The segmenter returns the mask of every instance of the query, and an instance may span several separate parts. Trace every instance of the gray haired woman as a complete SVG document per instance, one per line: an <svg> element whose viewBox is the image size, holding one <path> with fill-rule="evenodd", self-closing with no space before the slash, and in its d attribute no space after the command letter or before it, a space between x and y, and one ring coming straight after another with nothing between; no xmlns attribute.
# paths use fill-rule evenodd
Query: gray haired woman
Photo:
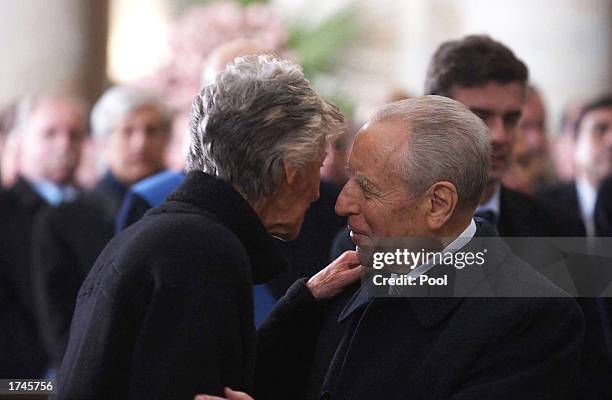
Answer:
<svg viewBox="0 0 612 400"><path fill-rule="evenodd" d="M253 316L252 284L266 281L286 267L286 262L269 235L290 240L298 235L305 211L318 196L320 168L324 158L326 141L342 131L344 120L337 108L324 100L313 90L296 64L269 56L252 56L234 60L196 99L193 106L191 126L191 146L187 164L188 174L183 184L162 204L110 242L100 256L80 290L68 345L59 374L57 399L109 398L191 398L198 393L222 394L225 386L250 392L253 384L255 343ZM356 262L343 260L344 272ZM321 288L312 289L312 296L323 296Z"/></svg>

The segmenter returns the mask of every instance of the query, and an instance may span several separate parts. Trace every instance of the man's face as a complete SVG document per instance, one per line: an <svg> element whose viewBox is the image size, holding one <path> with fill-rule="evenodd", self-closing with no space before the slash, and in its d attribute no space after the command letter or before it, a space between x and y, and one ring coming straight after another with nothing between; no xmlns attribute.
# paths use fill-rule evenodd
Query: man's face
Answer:
<svg viewBox="0 0 612 400"><path fill-rule="evenodd" d="M527 96L522 112L522 116L520 122L520 129L524 137L527 150L536 154L540 154L544 152L546 148L546 129L545 125L546 115L544 105L540 96L536 91L530 90Z"/></svg>
<svg viewBox="0 0 612 400"><path fill-rule="evenodd" d="M475 87L464 87L456 86L451 91L451 97L465 105L485 122L491 133L491 173L490 180L495 182L500 180L510 163L513 145L519 128L519 122L524 100L524 89L522 84L515 82L504 84L490 82L484 85Z"/></svg>
<svg viewBox="0 0 612 400"><path fill-rule="evenodd" d="M594 110L585 115L580 125L576 145L576 161L578 169L587 176L596 187L604 177L612 175L612 107L607 107Z"/></svg>
<svg viewBox="0 0 612 400"><path fill-rule="evenodd" d="M350 144L351 146L352 136L349 132L343 132L337 139L327 144L327 156L321 169L321 178L325 180L343 186L346 181L346 168L345 170Z"/></svg>
<svg viewBox="0 0 612 400"><path fill-rule="evenodd" d="M358 134L354 142L347 167L349 178L338 198L336 205L336 213L348 217L348 224L351 230L351 238L359 247L372 243L372 239L378 237L426 236L427 231L421 203L407 192L406 183L401 180L399 167L405 164L402 157L406 149L409 137L408 129L403 122L375 122L365 125Z"/></svg>
<svg viewBox="0 0 612 400"><path fill-rule="evenodd" d="M57 184L66 184L72 181L81 156L82 145L87 134L86 114L84 108L79 104L73 101L65 99L44 99L37 105L26 124L21 147L22 154L20 166L25 175L33 180L42 179L48 180Z"/></svg>
<svg viewBox="0 0 612 400"><path fill-rule="evenodd" d="M116 124L108 136L104 145L106 160L113 174L124 184L131 184L162 169L164 152L168 137L167 127L160 112L153 106L143 106L128 114Z"/></svg>

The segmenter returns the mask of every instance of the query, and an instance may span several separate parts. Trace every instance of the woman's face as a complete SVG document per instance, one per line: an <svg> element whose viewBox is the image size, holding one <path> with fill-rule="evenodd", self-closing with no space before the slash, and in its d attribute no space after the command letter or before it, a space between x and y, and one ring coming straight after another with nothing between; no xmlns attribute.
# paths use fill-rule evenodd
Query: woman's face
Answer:
<svg viewBox="0 0 612 400"><path fill-rule="evenodd" d="M286 167L286 178L274 194L264 200L256 210L262 222L270 234L284 240L294 240L299 234L305 214L311 203L319 199L320 170L325 158L325 147L321 147L319 158L308 163L303 172L298 172Z"/></svg>

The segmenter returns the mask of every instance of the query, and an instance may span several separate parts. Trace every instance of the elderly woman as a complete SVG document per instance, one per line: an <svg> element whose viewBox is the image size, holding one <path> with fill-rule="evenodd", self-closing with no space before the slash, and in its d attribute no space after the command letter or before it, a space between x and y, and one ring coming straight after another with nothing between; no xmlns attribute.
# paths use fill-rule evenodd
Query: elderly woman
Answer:
<svg viewBox="0 0 612 400"><path fill-rule="evenodd" d="M35 287L35 302L38 320L45 346L51 361L51 369L58 368L66 348L71 320L75 306L78 290L101 251L114 234L114 221L124 194L129 185L163 168L164 149L169 135L170 113L162 101L157 97L142 91L125 87L112 87L100 98L92 110L91 125L94 140L98 143L106 172L92 190L84 193L73 202L65 202L57 207L44 210L37 218L33 226L32 245L33 283Z"/></svg>
<svg viewBox="0 0 612 400"><path fill-rule="evenodd" d="M224 385L251 392L254 370L255 334L253 318L252 284L265 281L287 266L270 235L289 240L296 237L309 204L318 198L319 173L327 140L342 130L343 118L338 109L321 98L310 86L297 65L268 56L239 58L208 85L194 101L191 124L191 145L185 181L165 202L113 239L101 254L79 292L67 350L59 373L57 399L191 398L198 393L222 394ZM321 296L321 291L313 286L312 296ZM318 278L325 287L326 274Z"/></svg>

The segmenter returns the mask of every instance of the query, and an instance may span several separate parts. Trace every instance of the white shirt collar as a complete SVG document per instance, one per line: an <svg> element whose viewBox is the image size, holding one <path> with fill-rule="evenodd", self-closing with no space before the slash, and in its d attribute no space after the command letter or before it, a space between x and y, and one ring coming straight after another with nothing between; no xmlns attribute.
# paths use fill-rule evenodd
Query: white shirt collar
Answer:
<svg viewBox="0 0 612 400"><path fill-rule="evenodd" d="M583 178L576 178L576 187L581 214L584 216L592 217L594 212L597 196L597 192L596 188L589 183L587 179Z"/></svg>
<svg viewBox="0 0 612 400"><path fill-rule="evenodd" d="M597 197L597 191L595 187L590 184L586 178L582 177L578 177L576 180L576 188L581 217L586 227L588 236L592 236L594 228L594 214Z"/></svg>
<svg viewBox="0 0 612 400"><path fill-rule="evenodd" d="M440 252L444 254L449 253L453 253L459 250L465 246L474 236L477 228L474 219L472 218L468 227ZM415 268L407 274L410 277L416 277L420 275L425 273L436 265L432 263L425 263Z"/></svg>
<svg viewBox="0 0 612 400"><path fill-rule="evenodd" d="M501 190L501 184L497 183L493 194L486 203L482 204L477 207L476 212L492 211L498 218L500 214Z"/></svg>
<svg viewBox="0 0 612 400"><path fill-rule="evenodd" d="M74 199L77 195L77 191L74 187L70 186L65 186L61 187L50 181L46 180L38 180L40 181L32 182L32 186L37 193L49 204L55 206L59 205L63 201L70 201Z"/></svg>

